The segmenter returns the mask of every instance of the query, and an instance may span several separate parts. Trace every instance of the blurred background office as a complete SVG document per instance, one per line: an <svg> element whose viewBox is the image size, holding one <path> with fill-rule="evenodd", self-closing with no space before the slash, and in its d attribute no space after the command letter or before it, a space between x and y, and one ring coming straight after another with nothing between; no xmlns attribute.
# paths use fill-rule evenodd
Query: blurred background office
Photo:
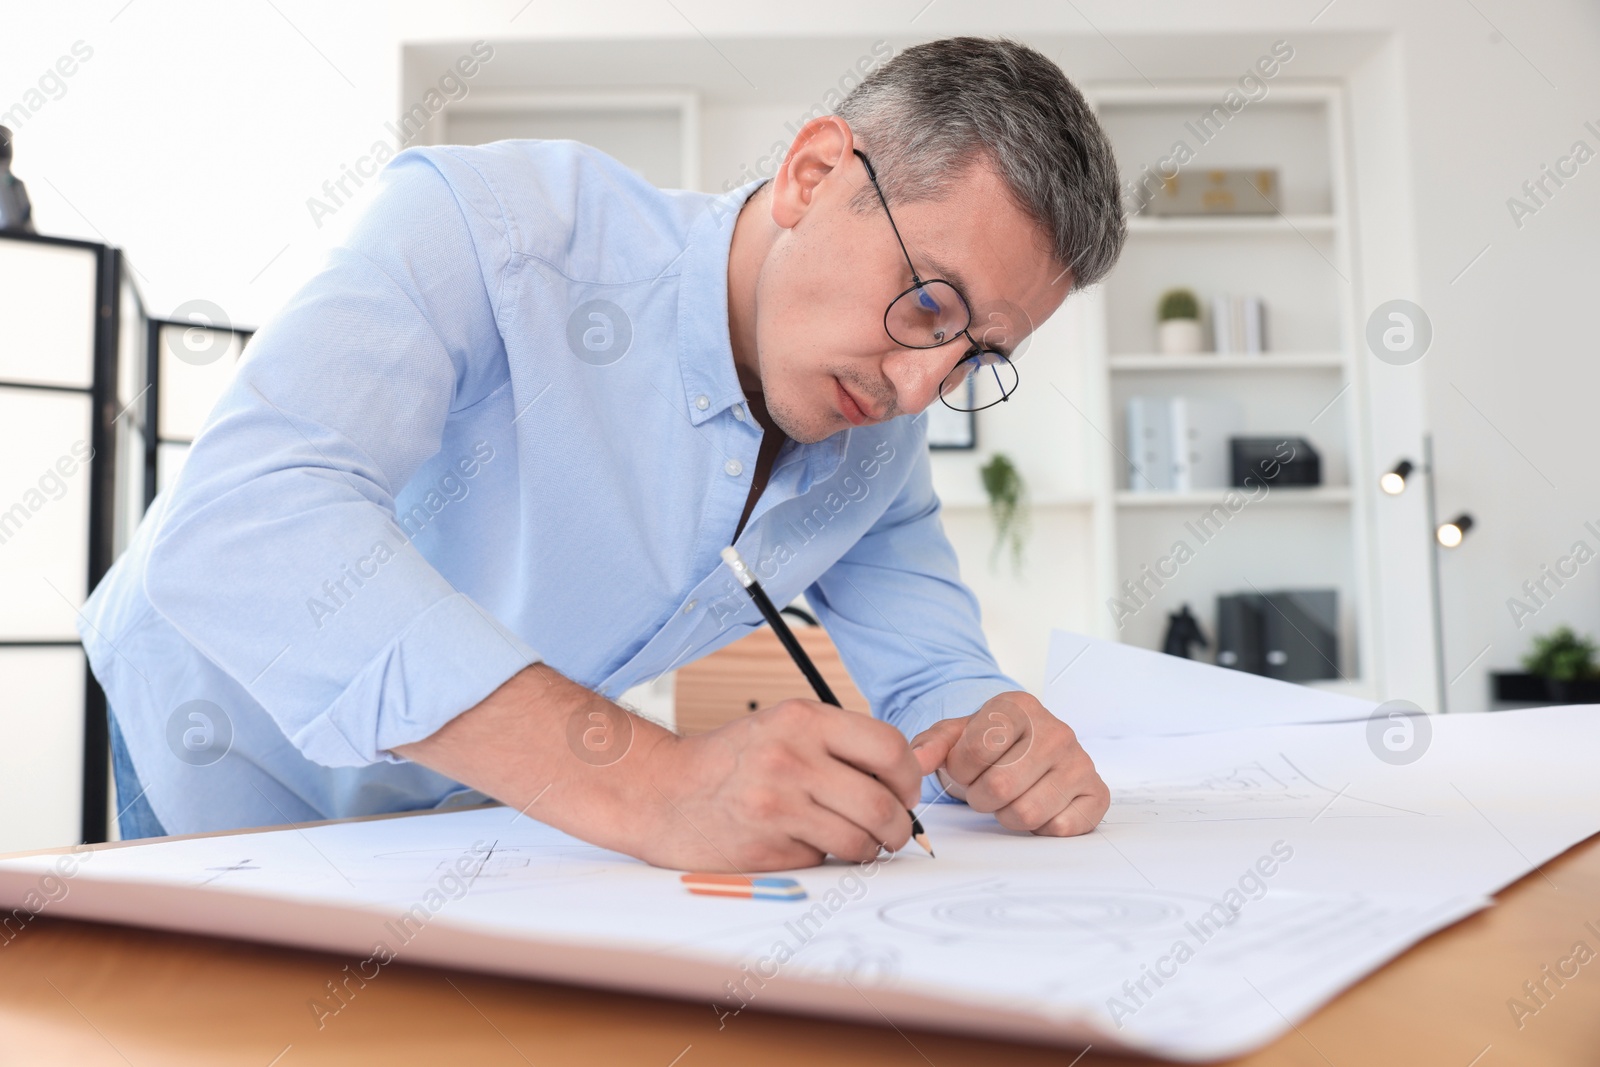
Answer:
<svg viewBox="0 0 1600 1067"><path fill-rule="evenodd" d="M186 449L258 328L305 282L363 207L381 164L409 145L568 137L599 146L660 186L719 192L772 173L795 131L906 45L955 34L1009 35L1053 57L1092 100L1122 166L1131 236L1118 270L1039 329L1019 360L1024 385L1012 401L969 418L938 411L929 428L943 517L1003 668L1040 690L1049 629L1061 627L1436 712L1486 711L1520 701L1587 700L1600 604L1600 481L1593 442L1600 202L1600 7L1574 0L1529 7L1504 0L1234 0L1205 3L883 2L756 5L707 0L377 2L99 0L69 6L0 2L0 115L13 157L0 182L0 851L62 844L107 832L104 706L77 645L75 613L158 491L179 476ZM671 720L673 677L630 694L637 707Z"/></svg>

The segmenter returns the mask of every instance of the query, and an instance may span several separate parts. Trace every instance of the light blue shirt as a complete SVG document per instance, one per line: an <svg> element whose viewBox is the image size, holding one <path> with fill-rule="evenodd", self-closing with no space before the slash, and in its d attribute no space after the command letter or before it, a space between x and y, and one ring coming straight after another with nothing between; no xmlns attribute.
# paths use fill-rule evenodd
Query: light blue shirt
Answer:
<svg viewBox="0 0 1600 1067"><path fill-rule="evenodd" d="M393 159L350 238L247 346L235 379L207 420L175 485L158 497L129 547L88 601L79 628L153 809L171 834L435 807L471 791L390 751L426 737L536 660L611 698L751 633L762 618L720 560L748 497L761 439L736 376L728 328L727 264L736 212L759 181L723 196L658 189L601 152L569 141L506 141L482 147L410 148ZM903 417L805 445L787 440L737 546L780 606L804 592L876 715L912 736L939 718L972 714L992 695L1022 687L996 667L940 521L922 417Z"/></svg>

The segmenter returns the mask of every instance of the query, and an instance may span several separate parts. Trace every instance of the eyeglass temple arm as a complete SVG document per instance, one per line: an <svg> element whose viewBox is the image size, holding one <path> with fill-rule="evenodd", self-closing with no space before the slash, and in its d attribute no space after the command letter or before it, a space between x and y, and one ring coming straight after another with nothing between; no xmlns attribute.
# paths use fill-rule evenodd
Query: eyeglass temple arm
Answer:
<svg viewBox="0 0 1600 1067"><path fill-rule="evenodd" d="M886 199L876 177L875 172L870 162L862 151L858 149L853 149L853 153L860 158L864 165L875 190L884 208L886 217L890 223L892 229L910 270L914 284L920 286L922 281L914 266L901 236L889 210Z"/></svg>

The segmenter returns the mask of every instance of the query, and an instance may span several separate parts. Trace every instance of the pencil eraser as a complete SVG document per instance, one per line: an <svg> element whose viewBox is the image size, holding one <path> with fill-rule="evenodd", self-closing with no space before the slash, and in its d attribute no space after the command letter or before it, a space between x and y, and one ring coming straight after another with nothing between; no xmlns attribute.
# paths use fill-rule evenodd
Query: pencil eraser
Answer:
<svg viewBox="0 0 1600 1067"><path fill-rule="evenodd" d="M806 890L795 879L783 877L751 876L713 872L692 872L681 875L681 882L694 894L755 899L798 900L807 898Z"/></svg>

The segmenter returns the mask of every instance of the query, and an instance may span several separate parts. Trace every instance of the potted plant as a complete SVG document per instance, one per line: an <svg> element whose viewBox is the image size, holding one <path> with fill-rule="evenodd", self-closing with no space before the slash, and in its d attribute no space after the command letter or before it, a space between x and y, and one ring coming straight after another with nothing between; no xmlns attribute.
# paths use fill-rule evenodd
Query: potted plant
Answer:
<svg viewBox="0 0 1600 1067"><path fill-rule="evenodd" d="M1535 637L1532 651L1522 659L1523 666L1530 673L1543 679L1548 700L1558 704L1592 703L1600 701L1600 666L1596 662L1597 647L1592 638L1577 636L1569 626L1561 626L1549 634Z"/></svg>
<svg viewBox="0 0 1600 1067"><path fill-rule="evenodd" d="M1199 303L1194 293L1186 288L1171 289L1162 295L1158 308L1158 349L1163 354L1187 354L1198 353L1202 347L1202 338Z"/></svg>
<svg viewBox="0 0 1600 1067"><path fill-rule="evenodd" d="M996 539L990 561L993 570L1002 546L1009 543L1013 558L1013 571L1020 574L1023 547L1029 522L1029 510L1026 486L1020 473L1012 461L1003 453L996 453L989 462L979 469L996 529Z"/></svg>

